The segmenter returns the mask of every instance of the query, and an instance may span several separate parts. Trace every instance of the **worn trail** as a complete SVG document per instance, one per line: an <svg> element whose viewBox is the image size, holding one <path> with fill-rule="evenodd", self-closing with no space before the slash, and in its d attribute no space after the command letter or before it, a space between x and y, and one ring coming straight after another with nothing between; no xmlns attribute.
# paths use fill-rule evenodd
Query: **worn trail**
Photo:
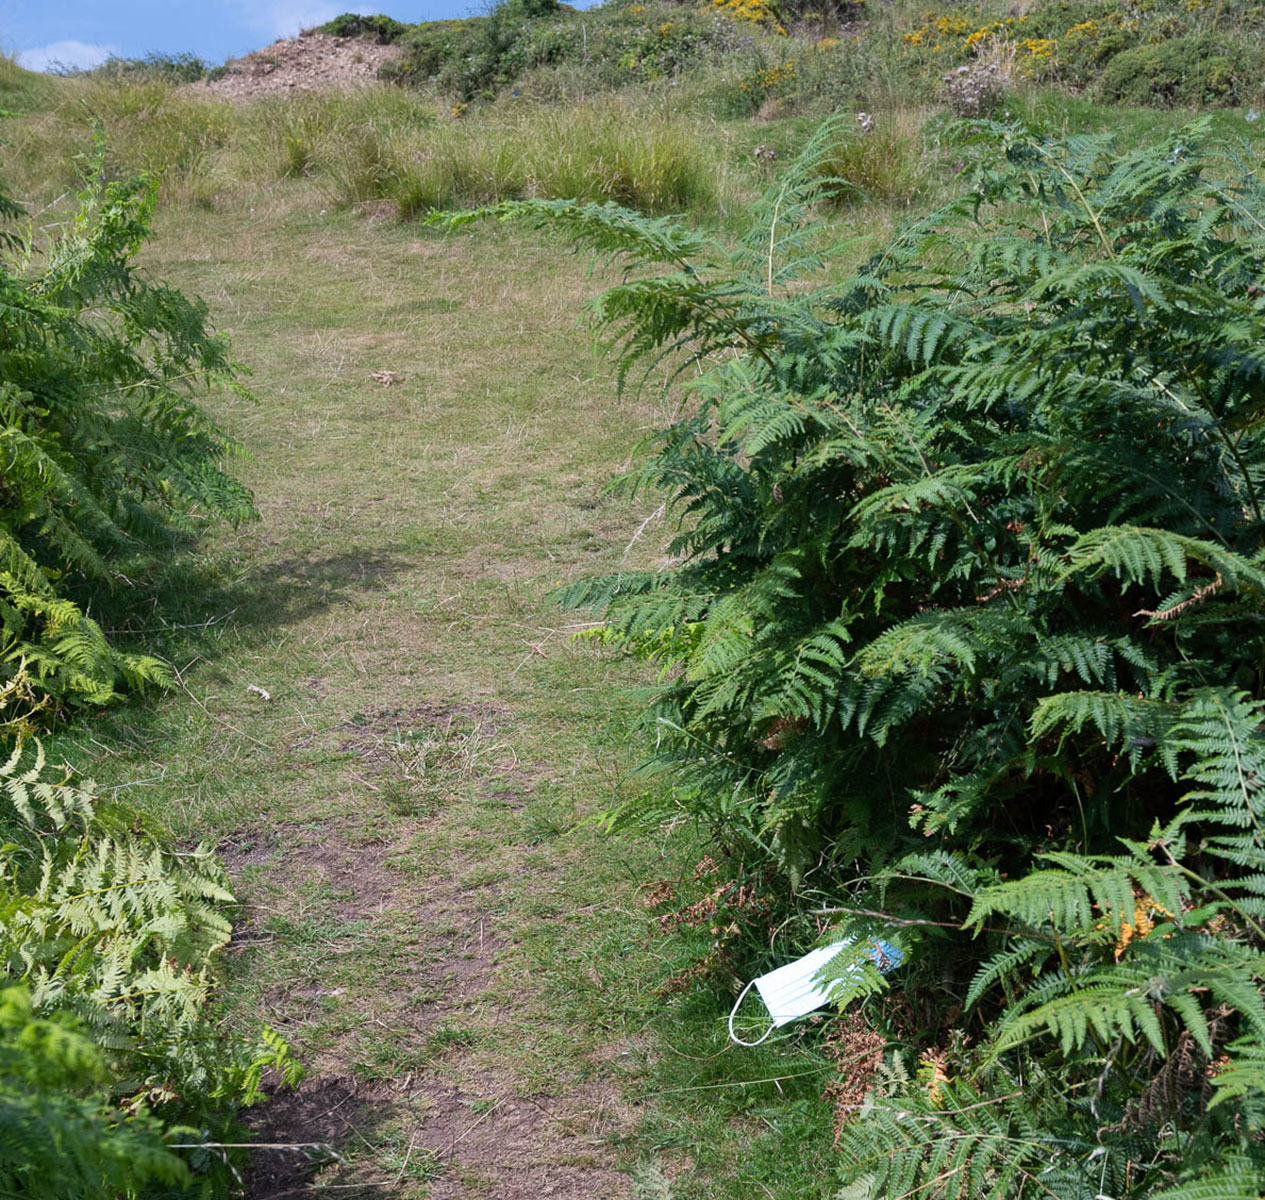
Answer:
<svg viewBox="0 0 1265 1200"><path fill-rule="evenodd" d="M626 764L632 676L571 642L567 618L542 604L547 589L576 573L615 565L646 515L602 490L655 412L619 401L573 318L596 284L572 258L495 234L450 239L420 236L390 220L320 212L313 192L283 190L255 198L251 213L222 212L160 230L151 268L205 298L242 359L252 365L255 400L222 399L221 414L252 455L241 468L256 490L262 523L209 541L199 582L146 620L171 625L167 645L187 689L179 700L143 717L110 718L80 750L158 779L146 793L180 831L218 842L246 908L232 948L232 1021L268 1021L290 1040L311 1070L304 1085L254 1112L249 1120L265 1143L331 1143L341 1161L323 1163L314 1149L258 1151L247 1190L255 1198L319 1194L520 1198L629 1196L623 1141L639 1116L623 1097L646 1063L647 949L634 891L647 848L613 847L577 821L607 801ZM145 747L168 746L156 763Z"/></svg>

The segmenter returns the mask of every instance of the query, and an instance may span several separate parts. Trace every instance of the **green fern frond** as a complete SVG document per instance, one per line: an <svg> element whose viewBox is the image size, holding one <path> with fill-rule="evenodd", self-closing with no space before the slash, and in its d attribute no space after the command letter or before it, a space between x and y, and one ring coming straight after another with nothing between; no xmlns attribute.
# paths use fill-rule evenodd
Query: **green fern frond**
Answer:
<svg viewBox="0 0 1265 1200"><path fill-rule="evenodd" d="M1261 822L1265 817L1265 738L1260 731L1265 717L1265 705L1229 688L1205 688L1196 690L1182 706L1171 733L1173 744L1193 758L1183 774L1197 786L1183 798L1186 803L1212 803L1222 822L1250 828L1256 846L1265 853Z"/></svg>
<svg viewBox="0 0 1265 1200"><path fill-rule="evenodd" d="M1152 1200L1258 1200L1265 1191L1265 1163L1260 1158L1231 1153L1222 1161L1200 1171L1197 1177L1173 1187L1165 1187L1152 1193Z"/></svg>
<svg viewBox="0 0 1265 1200"><path fill-rule="evenodd" d="M1062 851L1039 856L1042 861L1054 863L1053 867L1029 871L1020 878L991 885L978 890L964 925L979 928L991 915L1006 915L1034 929L1050 928L1058 934L1086 934L1101 919L1118 935L1124 923L1132 921L1137 893L1147 895L1169 912L1177 912L1191 892L1191 883L1174 865L1156 863L1139 853L1127 856L1089 858Z"/></svg>

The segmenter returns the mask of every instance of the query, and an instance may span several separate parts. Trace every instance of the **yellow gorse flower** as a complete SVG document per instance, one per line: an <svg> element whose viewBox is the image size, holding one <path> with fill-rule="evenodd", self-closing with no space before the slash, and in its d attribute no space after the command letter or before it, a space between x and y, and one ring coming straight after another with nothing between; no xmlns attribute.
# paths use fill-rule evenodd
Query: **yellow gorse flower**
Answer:
<svg viewBox="0 0 1265 1200"><path fill-rule="evenodd" d="M786 85L794 82L797 72L797 60L789 60L782 64L760 70L740 81L740 87L745 91L761 91L771 94L777 93Z"/></svg>
<svg viewBox="0 0 1265 1200"><path fill-rule="evenodd" d="M1020 47L1028 52L1031 57L1042 59L1052 58L1058 47L1058 43L1055 39L1041 38L1035 39L1027 39L1019 43Z"/></svg>
<svg viewBox="0 0 1265 1200"><path fill-rule="evenodd" d="M734 20L763 26L785 36L785 29L777 22L775 10L767 0L712 0L712 8Z"/></svg>

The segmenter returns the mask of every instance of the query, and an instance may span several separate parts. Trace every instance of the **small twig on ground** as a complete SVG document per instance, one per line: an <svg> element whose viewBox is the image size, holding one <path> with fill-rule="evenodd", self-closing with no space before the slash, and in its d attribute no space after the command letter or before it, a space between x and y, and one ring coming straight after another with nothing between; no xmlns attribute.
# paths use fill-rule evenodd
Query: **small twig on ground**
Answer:
<svg viewBox="0 0 1265 1200"><path fill-rule="evenodd" d="M318 1149L326 1151L335 1159L341 1161L340 1157L331 1145L323 1142L301 1143L269 1143L253 1142L245 1143L200 1142L196 1143L169 1143L170 1149L253 1149L276 1150L297 1150Z"/></svg>
<svg viewBox="0 0 1265 1200"><path fill-rule="evenodd" d="M407 1171L416 1140L417 1133L416 1129L411 1136L404 1160L399 1172L391 1186L392 1190L397 1189L403 1180Z"/></svg>
<svg viewBox="0 0 1265 1200"><path fill-rule="evenodd" d="M208 619L202 622L183 624L173 624L161 623L153 625L106 630L108 633L118 633L141 634L211 628L235 615L237 608L233 608L225 613Z"/></svg>
<svg viewBox="0 0 1265 1200"><path fill-rule="evenodd" d="M381 1189L394 1188L394 1184L389 1181L367 1181L348 1184L314 1184L270 1194L265 1200L281 1200L285 1197L318 1195L324 1192L362 1190L368 1188Z"/></svg>
<svg viewBox="0 0 1265 1200"><path fill-rule="evenodd" d="M648 516L642 522L625 548L620 561L621 568L634 547L640 540L648 526L656 519L666 513L666 502L663 502Z"/></svg>
<svg viewBox="0 0 1265 1200"><path fill-rule="evenodd" d="M714 1084L694 1085L664 1089L637 1097L636 1103L672 1093L714 1090L730 1088L752 1086L818 1075L832 1068L824 1063L820 1068L794 1074L750 1080L741 1080Z"/></svg>
<svg viewBox="0 0 1265 1200"><path fill-rule="evenodd" d="M162 781L166 779L166 770L164 769L160 774L140 779L132 780L127 781L121 784L99 789L102 791L115 792L129 788Z"/></svg>
<svg viewBox="0 0 1265 1200"><path fill-rule="evenodd" d="M534 656L538 655L543 658L547 658L544 648L558 631L552 628L541 642L526 642L530 649L527 655L515 668L512 674L516 675Z"/></svg>
<svg viewBox="0 0 1265 1200"><path fill-rule="evenodd" d="M495 1103L486 1111L479 1116L477 1120L451 1142L445 1154L451 1155L456 1146L462 1141L503 1103L504 1097L497 1099Z"/></svg>
<svg viewBox="0 0 1265 1200"><path fill-rule="evenodd" d="M559 1117L547 1109L532 1097L527 1097L528 1102L537 1108L551 1120L560 1124L565 1124L564 1119Z"/></svg>

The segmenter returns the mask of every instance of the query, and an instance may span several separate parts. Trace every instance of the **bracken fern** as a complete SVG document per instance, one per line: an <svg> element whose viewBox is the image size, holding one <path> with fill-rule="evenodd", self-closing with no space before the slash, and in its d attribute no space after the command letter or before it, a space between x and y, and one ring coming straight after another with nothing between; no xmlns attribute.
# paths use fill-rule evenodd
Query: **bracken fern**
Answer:
<svg viewBox="0 0 1265 1200"><path fill-rule="evenodd" d="M104 590L127 586L149 557L171 551L208 520L243 521L255 516L249 492L222 468L233 443L194 401L199 388L236 385L226 340L209 330L206 305L144 277L132 257L148 234L156 185L150 178L105 182L103 145L99 145L73 226L42 251L35 269L35 247L11 234L0 263L0 629L0 681L25 670L57 702L104 704L120 689L164 684L170 671L155 658L114 648L85 609ZM14 220L20 211L8 199L0 204L0 219Z"/></svg>
<svg viewBox="0 0 1265 1200"><path fill-rule="evenodd" d="M821 282L827 126L757 210L754 231L732 251L613 206L522 203L491 211L552 225L629 265L631 274L593 309L618 352L621 377L645 355L684 354L706 369L685 410L626 484L663 492L680 521L667 569L577 582L560 599L603 614L603 640L657 661L664 676L652 720L657 762L675 772L674 792L612 811L611 825L695 816L735 858L777 868L786 888L854 916L830 933L880 931L908 953L892 980L900 997L875 1013L894 1038L927 1053L922 1075L886 1086L841 1137L843 1178L870 1178L873 1196L1257 1196L1265 1186L1265 1012L1259 991L1265 976L1265 784L1265 512L1265 192L1195 125L1160 144L1121 154L1105 136L1047 140L1009 126L963 128L959 150L971 164L962 195L913 223L843 283ZM858 944L829 968L853 996L885 987Z"/></svg>

